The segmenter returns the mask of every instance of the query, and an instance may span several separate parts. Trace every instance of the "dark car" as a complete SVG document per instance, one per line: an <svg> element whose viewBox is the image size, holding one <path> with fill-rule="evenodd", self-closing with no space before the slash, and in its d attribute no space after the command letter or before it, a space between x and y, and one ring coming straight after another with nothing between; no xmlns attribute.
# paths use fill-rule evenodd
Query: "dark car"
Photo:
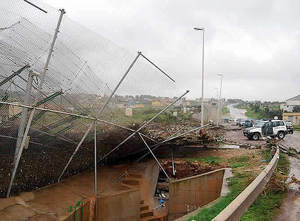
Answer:
<svg viewBox="0 0 300 221"><path fill-rule="evenodd" d="M253 120L245 120L244 124L242 126L245 128L253 127Z"/></svg>
<svg viewBox="0 0 300 221"><path fill-rule="evenodd" d="M292 134L293 134L293 127L292 122L288 121L284 122L286 123L287 133Z"/></svg>

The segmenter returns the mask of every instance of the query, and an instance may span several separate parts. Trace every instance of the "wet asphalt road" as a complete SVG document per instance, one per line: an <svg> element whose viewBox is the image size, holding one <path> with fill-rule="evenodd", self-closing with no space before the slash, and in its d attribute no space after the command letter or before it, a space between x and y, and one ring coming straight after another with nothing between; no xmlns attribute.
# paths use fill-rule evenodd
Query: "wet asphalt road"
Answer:
<svg viewBox="0 0 300 221"><path fill-rule="evenodd" d="M300 219L300 193L299 189L300 185L295 184L291 184L289 187L289 191L280 208L280 212L278 216L273 220L277 221L299 221ZM287 135L282 143L286 146L295 148L299 153L300 149L300 132L296 131L291 135ZM300 179L300 160L293 157L290 157L290 170L289 177L293 176L294 174L297 179ZM290 182L290 178L286 181Z"/></svg>
<svg viewBox="0 0 300 221"><path fill-rule="evenodd" d="M290 135L286 135L286 138L285 136L283 144L286 146L295 148L298 151L296 152L300 152L300 131L294 131L294 134Z"/></svg>
<svg viewBox="0 0 300 221"><path fill-rule="evenodd" d="M248 118L245 115L246 110L244 109L240 109L233 107L237 104L230 104L232 105L228 105L228 110L229 108L231 118L236 119L240 118L243 119Z"/></svg>

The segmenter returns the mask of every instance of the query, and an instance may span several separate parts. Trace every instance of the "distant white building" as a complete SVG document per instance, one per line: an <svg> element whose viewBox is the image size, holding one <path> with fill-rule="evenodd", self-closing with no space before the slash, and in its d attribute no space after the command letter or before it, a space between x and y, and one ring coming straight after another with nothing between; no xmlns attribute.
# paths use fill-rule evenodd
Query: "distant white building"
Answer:
<svg viewBox="0 0 300 221"><path fill-rule="evenodd" d="M287 100L286 101L285 103L280 105L281 110L283 110L283 112L293 112L294 106L300 106L300 95L293 97Z"/></svg>
<svg viewBox="0 0 300 221"><path fill-rule="evenodd" d="M286 103L286 105L291 106L300 106L300 95L296 96L287 100Z"/></svg>

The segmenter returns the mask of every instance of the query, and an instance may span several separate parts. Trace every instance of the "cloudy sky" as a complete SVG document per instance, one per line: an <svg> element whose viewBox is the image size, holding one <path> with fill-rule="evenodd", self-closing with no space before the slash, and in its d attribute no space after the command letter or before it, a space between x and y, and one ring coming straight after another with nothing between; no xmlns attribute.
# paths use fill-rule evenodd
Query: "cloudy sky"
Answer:
<svg viewBox="0 0 300 221"><path fill-rule="evenodd" d="M265 100L277 100L281 101L294 96L300 94L300 64L300 0L209 0L180 0L87 0L83 1L75 0L44 0L44 2L57 8L61 7L65 8L69 17L79 23L120 45L134 51L140 50L152 58L174 76L180 88L191 89L190 97L199 97L201 93L201 66L202 32L193 31L193 27L205 27L205 97L215 97L219 83L218 72L224 75L222 96L228 98L240 98L252 100L256 99Z"/></svg>

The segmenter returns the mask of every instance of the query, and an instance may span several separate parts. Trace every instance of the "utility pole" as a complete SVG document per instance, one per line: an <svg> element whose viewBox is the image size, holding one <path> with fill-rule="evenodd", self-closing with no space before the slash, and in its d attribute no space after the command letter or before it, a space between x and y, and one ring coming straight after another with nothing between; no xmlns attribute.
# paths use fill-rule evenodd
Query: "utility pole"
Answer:
<svg viewBox="0 0 300 221"><path fill-rule="evenodd" d="M219 126L220 117L221 113L221 100L222 86L223 74L218 74L218 75L220 78L220 90L218 102L217 113L217 126Z"/></svg>
<svg viewBox="0 0 300 221"><path fill-rule="evenodd" d="M194 30L201 31L202 31L203 34L202 39L202 87L201 104L201 126L205 125L204 124L204 37L205 29L203 28L199 28L195 27Z"/></svg>

